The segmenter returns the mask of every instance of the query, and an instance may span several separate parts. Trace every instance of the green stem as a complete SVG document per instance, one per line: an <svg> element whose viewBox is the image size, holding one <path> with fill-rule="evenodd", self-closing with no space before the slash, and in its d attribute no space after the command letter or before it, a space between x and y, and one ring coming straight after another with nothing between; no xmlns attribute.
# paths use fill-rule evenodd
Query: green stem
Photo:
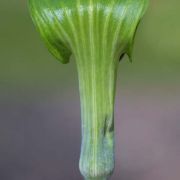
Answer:
<svg viewBox="0 0 180 180"><path fill-rule="evenodd" d="M80 169L82 174L86 180L105 180L112 174L114 167L114 102L116 81L118 62L116 58L111 57L111 53L106 52L100 48L96 47L96 51L84 54L84 58L78 57L77 63L79 78L80 94L81 98L82 120L82 141L80 163ZM102 53L106 54L103 56ZM105 57L100 59L100 57Z"/></svg>

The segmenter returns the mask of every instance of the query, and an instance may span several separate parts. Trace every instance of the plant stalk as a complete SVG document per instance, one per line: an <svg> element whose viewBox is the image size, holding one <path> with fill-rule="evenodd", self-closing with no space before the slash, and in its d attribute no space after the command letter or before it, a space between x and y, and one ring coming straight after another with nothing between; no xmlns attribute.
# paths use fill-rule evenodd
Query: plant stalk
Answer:
<svg viewBox="0 0 180 180"><path fill-rule="evenodd" d="M78 69L79 81L81 104L82 133L82 140L80 162L79 161L80 170L85 179L86 180L107 180L111 175L113 171L114 167L114 113L114 108L115 92L117 72L118 62L118 58L113 57L110 51L106 51L105 47L98 45L101 43L96 43L94 38L94 50L88 47L85 49L91 49L90 51L86 51L80 54L80 56L77 55L76 61Z"/></svg>

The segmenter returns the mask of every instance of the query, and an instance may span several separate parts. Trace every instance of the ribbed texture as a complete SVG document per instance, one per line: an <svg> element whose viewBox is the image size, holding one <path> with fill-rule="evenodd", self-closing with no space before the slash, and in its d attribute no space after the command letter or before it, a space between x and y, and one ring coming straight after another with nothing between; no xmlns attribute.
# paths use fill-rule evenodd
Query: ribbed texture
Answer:
<svg viewBox="0 0 180 180"><path fill-rule="evenodd" d="M147 5L147 0L30 0L30 9L34 23L35 23L49 50L55 57L63 63L67 63L72 55L76 61L79 79L79 83L81 100L82 126L82 140L80 164L80 170L85 179L94 180L106 180L112 174L114 167L114 105L115 91L117 72L117 68L120 57L124 54L131 56L132 46L136 29L139 22L143 15Z"/></svg>

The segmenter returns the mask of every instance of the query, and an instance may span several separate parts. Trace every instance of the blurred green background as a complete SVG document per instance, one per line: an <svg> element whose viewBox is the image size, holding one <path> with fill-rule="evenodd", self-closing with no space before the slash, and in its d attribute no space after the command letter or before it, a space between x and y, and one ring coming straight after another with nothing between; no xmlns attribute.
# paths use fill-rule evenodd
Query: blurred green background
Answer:
<svg viewBox="0 0 180 180"><path fill-rule="evenodd" d="M16 0L4 1L0 0L0 148L0 180L38 180L81 179L78 169L78 162L80 147L80 113L77 74L75 64L72 60L68 65L62 65L50 55L41 40L33 25L28 13L27 2L23 0ZM180 1L176 0L151 0L148 11L139 27L136 37L134 48L133 64L129 63L127 57L120 63L119 68L116 108L116 137L117 167L114 175L112 179L133 180L170 180L179 180L180 154L180 55Z"/></svg>
<svg viewBox="0 0 180 180"><path fill-rule="evenodd" d="M23 85L29 88L36 84L38 87L45 86L60 86L62 81L65 77L73 81L75 81L69 72L74 72L75 69L74 62L65 66L55 61L53 57L48 53L40 39L38 34L35 30L28 13L27 2L22 0L18 1L12 0L8 2L1 1L1 23L0 34L1 32L0 55L1 59L0 63L1 72L0 77L5 86L8 85L14 87L14 85L19 86ZM121 80L125 83L131 84L130 80L135 83L158 83L156 84L163 83L167 84L167 82L173 83L178 82L180 58L179 48L180 44L179 38L180 34L180 25L179 21L180 11L180 4L177 0L167 1L157 0L159 1L151 1L150 4L149 10L139 28L136 38L134 52L134 60L132 65L127 61L120 64L120 72Z"/></svg>

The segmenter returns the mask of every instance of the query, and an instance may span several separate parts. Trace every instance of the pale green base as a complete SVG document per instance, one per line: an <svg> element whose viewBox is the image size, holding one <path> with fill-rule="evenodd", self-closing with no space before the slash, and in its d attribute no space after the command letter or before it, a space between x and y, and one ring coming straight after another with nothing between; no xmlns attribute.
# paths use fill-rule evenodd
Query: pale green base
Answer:
<svg viewBox="0 0 180 180"><path fill-rule="evenodd" d="M101 177L97 178L85 178L85 180L108 180L110 178L106 177Z"/></svg>

